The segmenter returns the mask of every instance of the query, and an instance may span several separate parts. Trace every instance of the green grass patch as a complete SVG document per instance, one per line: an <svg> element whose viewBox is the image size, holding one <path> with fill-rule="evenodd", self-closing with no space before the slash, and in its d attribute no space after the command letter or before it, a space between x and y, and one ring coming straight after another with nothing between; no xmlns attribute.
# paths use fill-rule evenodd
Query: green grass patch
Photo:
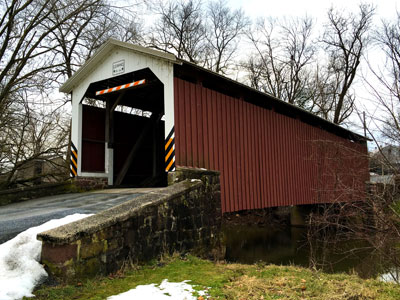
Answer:
<svg viewBox="0 0 400 300"><path fill-rule="evenodd" d="M105 299L110 296L125 292L139 285L153 283L160 284L163 279L167 279L171 282L179 282L185 280L191 280L191 284L196 285L198 289L209 289L210 299L279 299L302 300L306 299L325 300L383 300L400 299L400 287L394 284L384 283L374 280L364 280L354 275L338 274L328 274L312 271L304 268L259 264L251 265L216 263L189 256L184 259L177 257L144 266L107 277L101 277L71 285L65 285L54 287L43 286L34 292L36 299Z"/></svg>

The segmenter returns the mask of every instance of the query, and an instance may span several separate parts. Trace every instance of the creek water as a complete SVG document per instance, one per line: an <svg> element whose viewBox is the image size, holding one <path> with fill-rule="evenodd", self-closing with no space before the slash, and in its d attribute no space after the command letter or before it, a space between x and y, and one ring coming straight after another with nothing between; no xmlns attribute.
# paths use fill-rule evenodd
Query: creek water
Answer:
<svg viewBox="0 0 400 300"><path fill-rule="evenodd" d="M229 262L235 262L249 264L260 262L279 265L293 265L307 267L313 266L326 272L335 273L355 273L364 278L379 278L385 281L396 281L399 277L399 272L389 264L383 263L377 256L376 252L363 241L349 240L344 240L336 242L333 248L329 242L322 246L320 241L313 240L307 238L307 228L301 227L287 227L276 229L255 226L241 225L226 225L223 229L226 241L226 260Z"/></svg>

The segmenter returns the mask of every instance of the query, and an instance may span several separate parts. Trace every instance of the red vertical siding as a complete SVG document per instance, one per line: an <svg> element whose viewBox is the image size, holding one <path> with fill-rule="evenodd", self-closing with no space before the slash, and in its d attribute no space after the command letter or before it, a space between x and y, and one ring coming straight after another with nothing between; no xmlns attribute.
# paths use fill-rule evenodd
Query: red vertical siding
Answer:
<svg viewBox="0 0 400 300"><path fill-rule="evenodd" d="M367 152L366 146L337 136L324 130L307 124L300 121L246 102L241 99L231 97L190 82L175 78L174 84L175 98L176 165L212 169L221 171L221 192L223 212L279 206L320 203L338 200L344 201L354 198L364 190L364 181L368 179L368 173L366 156Z"/></svg>

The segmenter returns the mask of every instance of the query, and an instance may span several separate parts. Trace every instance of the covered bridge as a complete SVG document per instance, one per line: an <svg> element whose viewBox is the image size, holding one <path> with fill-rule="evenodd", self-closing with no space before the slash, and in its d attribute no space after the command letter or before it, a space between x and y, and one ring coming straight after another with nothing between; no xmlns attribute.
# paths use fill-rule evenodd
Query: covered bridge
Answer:
<svg viewBox="0 0 400 300"><path fill-rule="evenodd" d="M365 182L369 179L366 138L325 120L297 107L191 63L178 59L174 55L110 39L60 88L61 92L72 93L71 176L79 178L95 178L106 181L110 186L161 186L167 184L167 173L174 171L177 166L183 166L219 170L221 174L221 195L223 213L249 209L355 200L364 194Z"/></svg>

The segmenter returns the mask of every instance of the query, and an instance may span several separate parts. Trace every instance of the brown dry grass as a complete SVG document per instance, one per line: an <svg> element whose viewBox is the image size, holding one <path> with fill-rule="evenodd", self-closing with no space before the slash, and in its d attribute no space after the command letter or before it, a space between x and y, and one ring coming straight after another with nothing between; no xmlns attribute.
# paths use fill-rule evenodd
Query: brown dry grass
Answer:
<svg viewBox="0 0 400 300"><path fill-rule="evenodd" d="M34 292L37 300L46 299L66 299L99 300L128 290L140 284L159 283L166 278L171 282L179 282L183 280L189 280L200 289L205 289L209 291L209 297L204 298L210 300L222 299L247 300L340 300L400 300L400 286L381 282L374 280L363 280L355 275L337 274L328 274L291 266L279 266L262 264L250 265L216 263L189 256L183 259L175 256L155 263L125 271L121 276L110 276L86 281L76 286L72 285L52 287L42 287Z"/></svg>
<svg viewBox="0 0 400 300"><path fill-rule="evenodd" d="M324 300L354 300L397 299L396 296L388 298L388 294L385 293L383 286L378 282L371 280L363 280L356 276L344 275L345 274L333 275L316 272L301 268L291 267L268 266L256 267L250 270L242 265L227 265L226 268L236 273L243 274L236 277L229 283L224 286L226 299L272 299L303 300L307 299Z"/></svg>

